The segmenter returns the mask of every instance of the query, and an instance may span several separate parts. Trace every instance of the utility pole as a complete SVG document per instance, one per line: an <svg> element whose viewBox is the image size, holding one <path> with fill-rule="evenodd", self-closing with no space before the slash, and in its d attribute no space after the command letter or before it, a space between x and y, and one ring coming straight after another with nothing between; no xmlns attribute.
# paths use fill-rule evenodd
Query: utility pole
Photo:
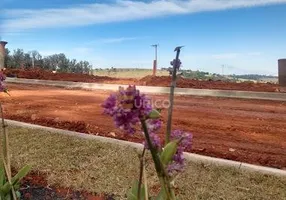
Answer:
<svg viewBox="0 0 286 200"><path fill-rule="evenodd" d="M155 45L150 45L155 48L155 60L153 62L153 76L156 76L157 66L157 49L159 45L160 44L153 44Z"/></svg>
<svg viewBox="0 0 286 200"><path fill-rule="evenodd" d="M34 62L35 64L34 60L34 56L32 54L32 65L33 69L35 65Z"/></svg>
<svg viewBox="0 0 286 200"><path fill-rule="evenodd" d="M224 76L224 69L225 65L222 65L222 76Z"/></svg>

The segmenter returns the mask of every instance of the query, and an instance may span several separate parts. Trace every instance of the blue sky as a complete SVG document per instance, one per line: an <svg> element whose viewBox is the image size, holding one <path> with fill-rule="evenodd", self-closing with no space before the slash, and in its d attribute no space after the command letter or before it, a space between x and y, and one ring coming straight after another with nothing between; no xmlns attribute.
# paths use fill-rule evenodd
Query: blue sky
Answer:
<svg viewBox="0 0 286 200"><path fill-rule="evenodd" d="M147 0L143 1L111 0L100 1L92 0L51 0L47 1L41 0L1 0L0 6L0 37L10 43L6 46L10 49L22 48L26 51L37 50L44 55L63 52L70 58L89 60L96 67L130 67L151 68L154 57L154 49L149 45L159 43L158 56L159 67L169 67L170 60L175 56L173 49L179 45L185 45L181 55L182 64L184 69L200 70L221 73L221 66L225 65L225 73L244 73L277 74L277 59L286 57L286 0Z"/></svg>

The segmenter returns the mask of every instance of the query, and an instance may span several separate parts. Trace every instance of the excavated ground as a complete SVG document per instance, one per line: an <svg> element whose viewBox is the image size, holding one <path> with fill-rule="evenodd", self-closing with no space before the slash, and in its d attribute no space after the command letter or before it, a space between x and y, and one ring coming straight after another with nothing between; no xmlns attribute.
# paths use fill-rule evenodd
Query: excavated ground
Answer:
<svg viewBox="0 0 286 200"><path fill-rule="evenodd" d="M86 74L64 73L53 73L48 71L44 71L39 69L30 70L10 69L6 69L5 74L9 77L14 77L31 79L52 80L63 81L86 82L104 83L117 84L129 84L153 86L161 86L170 87L171 77L165 76L159 76L155 77L151 76L147 76L140 79L130 78L121 79L112 77L104 76L95 76ZM177 87L184 88L209 89L234 90L247 91L270 92L279 92L279 87L277 84L269 83L260 83L246 82L236 83L234 82L216 81L211 80L207 81L203 81L187 79L182 78L178 78L177 83Z"/></svg>
<svg viewBox="0 0 286 200"><path fill-rule="evenodd" d="M192 132L194 136L193 147L191 151L200 154L246 162L249 163L286 169L286 103L273 101L232 99L204 97L176 96L174 112L173 129L181 129ZM143 138L139 133L133 136L127 136L115 127L111 118L102 114L103 111L101 106L102 102L106 99L109 93L101 91L68 90L59 88L34 85L27 85L7 84L10 91L10 96L2 94L1 100L3 104L6 118L21 121L53 127L116 138L129 141L142 142ZM152 99L161 102L169 97L165 95L153 95ZM162 109L163 122L166 122L167 109ZM161 129L160 137L164 137L164 129Z"/></svg>

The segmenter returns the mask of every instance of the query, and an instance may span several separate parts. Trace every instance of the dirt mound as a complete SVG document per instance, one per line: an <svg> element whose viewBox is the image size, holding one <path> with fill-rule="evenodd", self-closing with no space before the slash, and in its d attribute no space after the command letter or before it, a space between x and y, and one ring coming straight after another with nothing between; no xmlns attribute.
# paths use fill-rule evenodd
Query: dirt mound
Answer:
<svg viewBox="0 0 286 200"><path fill-rule="evenodd" d="M169 87L171 82L171 77L165 76L159 76L155 77L151 76L146 76L139 80L130 78L122 79L105 76L97 76L85 74L67 73L54 73L50 71L47 71L37 68L33 69L7 69L4 73L9 77L13 77L31 79L51 80L80 82L95 83L123 84L155 86L160 86ZM251 91L268 92L279 92L279 87L277 84L267 83L262 83L244 82L240 83L221 81L212 81L214 80L205 81L186 79L178 77L177 83L177 87L182 88L210 89L231 90Z"/></svg>
<svg viewBox="0 0 286 200"><path fill-rule="evenodd" d="M5 73L7 77L13 77L31 79L52 80L75 81L73 82L100 82L118 80L118 79L106 76L96 76L87 74L67 73L54 73L51 71L47 71L37 68L33 69L8 69L3 73Z"/></svg>
<svg viewBox="0 0 286 200"><path fill-rule="evenodd" d="M194 80L190 79L185 79L181 77L178 77L177 82L177 87L182 88L208 89L232 90L253 91L273 92L277 92L279 88L277 84L267 83L262 83L244 82L240 83L221 81L215 81L211 80L207 81ZM139 80L141 85L154 86L162 86L169 87L171 82L171 77L163 76L159 77L147 76Z"/></svg>

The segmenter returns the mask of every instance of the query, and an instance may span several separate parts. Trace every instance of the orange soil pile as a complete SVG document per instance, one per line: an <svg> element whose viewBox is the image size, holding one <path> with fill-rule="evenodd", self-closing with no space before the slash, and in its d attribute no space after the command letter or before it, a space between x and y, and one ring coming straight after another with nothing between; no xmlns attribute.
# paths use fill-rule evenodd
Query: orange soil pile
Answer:
<svg viewBox="0 0 286 200"><path fill-rule="evenodd" d="M180 77L177 81L177 87L182 88L187 88L206 89L210 89L231 90L251 91L270 92L277 92L278 90L278 86L277 84L267 83L262 83L244 82L240 83L221 81L215 81L211 80L207 81L202 81L189 79L185 79ZM170 86L171 78L171 77L162 76L160 77L146 76L140 80L141 84L143 84L149 86L166 86L166 87Z"/></svg>
<svg viewBox="0 0 286 200"><path fill-rule="evenodd" d="M64 81L85 82L100 82L116 80L118 79L106 76L95 76L86 74L72 73L54 73L50 71L47 71L39 69L28 70L18 69L7 69L4 73L9 77L13 77L31 79L52 80L56 80L60 81L60 80Z"/></svg>
<svg viewBox="0 0 286 200"><path fill-rule="evenodd" d="M165 76L154 77L152 76L147 76L139 80L130 78L121 79L105 76L97 76L85 74L67 73L54 73L40 69L25 70L21 69L6 69L5 74L9 77L14 77L31 79L52 80L63 81L86 82L104 83L119 84L129 84L153 86L161 86L170 87L171 77ZM202 81L196 80L186 79L179 77L177 81L177 87L182 88L210 89L231 90L251 91L266 92L279 92L279 87L277 84L267 83L262 83L244 82L240 83L220 81Z"/></svg>

